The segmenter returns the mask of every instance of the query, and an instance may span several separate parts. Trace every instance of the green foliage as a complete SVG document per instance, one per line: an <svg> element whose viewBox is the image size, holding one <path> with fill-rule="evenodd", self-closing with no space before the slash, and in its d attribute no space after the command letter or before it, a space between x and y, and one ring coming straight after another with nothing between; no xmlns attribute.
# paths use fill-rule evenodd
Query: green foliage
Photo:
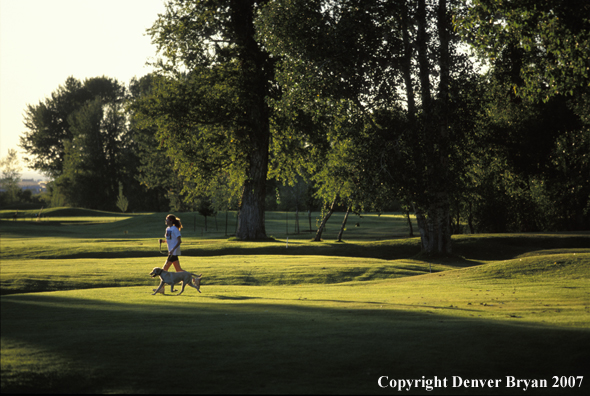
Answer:
<svg viewBox="0 0 590 396"><path fill-rule="evenodd" d="M8 149L8 155L0 160L0 168L2 171L2 176L0 180L0 185L3 190L0 194L1 199L0 204L5 205L18 201L18 194L20 190L18 183L20 180L20 173L22 169L20 165L16 150L12 149Z"/></svg>
<svg viewBox="0 0 590 396"><path fill-rule="evenodd" d="M123 191L123 186L121 183L119 186L119 194L117 200L117 207L122 211L120 212L125 212L127 211L129 202L127 198L124 196Z"/></svg>
<svg viewBox="0 0 590 396"><path fill-rule="evenodd" d="M458 195L462 188L461 177L468 165L464 159L464 142L471 131L468 119L473 117L475 96L469 86L475 73L466 56L460 52L458 37L451 32L446 2L430 2L420 1L415 4L388 2L365 2L353 0L340 2L287 0L269 3L262 11L258 26L261 39L277 59L277 80L281 85L283 95L273 104L281 114L281 126L290 122L289 138L293 130L310 129L324 138L309 139L310 132L298 133L307 152L307 162L321 197L328 203L341 194L340 202L351 201L357 209L383 204L383 197L400 198L412 203L425 221L422 235L426 238L429 230L443 235L442 239L433 234L424 245L431 250L433 241L450 242L450 234L440 225L448 221L449 195Z"/></svg>
<svg viewBox="0 0 590 396"><path fill-rule="evenodd" d="M137 79L132 79L129 88L131 96L126 103L126 110L130 117L130 134L135 145L135 153L138 159L136 179L143 188L147 190L144 195L149 199L149 207L159 211L171 210L178 211L174 204L179 201L180 194L183 189L183 180L173 168L173 158L166 156L166 151L157 136L157 126L143 121L137 105L151 95L157 82L157 77L153 74L149 74Z"/></svg>
<svg viewBox="0 0 590 396"><path fill-rule="evenodd" d="M488 75L487 90L482 93L483 105L476 124L478 131L475 142L486 150L476 150L477 154L472 161L471 199L476 227L479 231L500 231L571 230L587 229L590 224L590 218L587 211L590 193L588 175L590 171L587 153L590 148L590 130L585 119L576 107L576 101L558 94L545 102L523 101L514 94L504 95L510 83L501 68L495 68Z"/></svg>
<svg viewBox="0 0 590 396"><path fill-rule="evenodd" d="M301 176L297 176L294 180L292 184L288 184L282 185L275 180L269 180L267 187L267 199L266 206L268 210L275 210L292 212L299 211L315 210L321 206L321 201L313 197L315 191L312 181L308 181Z"/></svg>
<svg viewBox="0 0 590 396"><path fill-rule="evenodd" d="M46 99L37 105L28 105L24 122L27 129L20 141L21 146L33 158L25 158L30 164L31 168L45 173L53 177L59 176L63 172L64 150L64 143L73 137L69 129L69 115L86 101L92 99L93 95L83 89L81 82L73 77L69 77L64 84L51 94L51 98Z"/></svg>
<svg viewBox="0 0 590 396"><path fill-rule="evenodd" d="M425 248L450 249L450 232L497 231L577 230L590 228L590 161L590 104L587 54L589 23L587 2L474 1L418 0L413 2L298 0L250 1L201 0L190 1L172 0L148 31L161 57L154 63L157 72L131 81L128 92L118 81L102 77L79 81L71 77L45 100L27 107L21 146L28 152L28 165L55 178L44 201L54 206L68 205L114 210L119 185L123 185L131 209L215 212L242 209L238 239L265 238L264 207L281 210L318 208L335 203L356 212L386 208L398 203L417 214ZM464 49L466 42L478 50L490 72L482 75Z"/></svg>
<svg viewBox="0 0 590 396"><path fill-rule="evenodd" d="M141 189L133 176L137 165L136 149L127 128L127 115L124 111L123 104L126 93L125 87L115 80L105 77L92 78L81 82L71 77L61 86L50 97L36 106L29 106L25 118L25 124L28 130L21 138L21 146L33 157L27 159L31 167L48 174L55 179L50 191L52 205L67 205L100 209L114 209L119 185L122 182L127 188L131 202L141 195ZM143 206L140 197L134 207Z"/></svg>
<svg viewBox="0 0 590 396"><path fill-rule="evenodd" d="M588 95L590 62L588 51L590 43L590 4L585 1L565 1L555 0L540 2L533 2L524 0L504 2L485 0L476 0L468 7L466 16L460 20L460 24L471 43L495 66L516 62L511 89L520 96L545 101L558 94L573 96Z"/></svg>
<svg viewBox="0 0 590 396"><path fill-rule="evenodd" d="M204 217L205 217L205 231L208 231L207 222L207 217L213 216L217 213L210 200L206 197L202 197L198 200L197 205L197 210L200 215Z"/></svg>
<svg viewBox="0 0 590 396"><path fill-rule="evenodd" d="M120 103L126 90L115 80L105 77L91 78L82 82L70 76L64 84L38 105L28 105L25 116L25 125L27 130L21 138L20 144L32 158L24 157L31 168L47 174L55 178L62 174L65 160L65 143L74 141L75 133L71 129L71 124L76 113L86 106L87 113L89 103L99 98L102 104L111 104ZM78 114L78 125L82 122Z"/></svg>
<svg viewBox="0 0 590 396"><path fill-rule="evenodd" d="M241 220L238 236L243 239L265 238L263 219L265 188L268 166L268 151L270 135L269 122L270 111L265 98L272 95L273 61L254 39L253 19L259 4L254 2L199 1L191 2L173 1L168 4L166 13L161 15L148 32L164 58L157 63L159 78L152 95L137 105L147 122L158 126L158 136L169 157L174 159L174 168L189 185L183 192L189 195L212 195L218 185L229 185L233 196L240 194Z"/></svg>

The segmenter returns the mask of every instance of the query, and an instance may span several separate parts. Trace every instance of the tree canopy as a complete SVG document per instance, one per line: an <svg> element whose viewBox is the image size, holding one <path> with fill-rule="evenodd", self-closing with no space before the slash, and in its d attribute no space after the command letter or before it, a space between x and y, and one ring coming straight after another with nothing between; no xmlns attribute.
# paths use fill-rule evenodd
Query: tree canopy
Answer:
<svg viewBox="0 0 590 396"><path fill-rule="evenodd" d="M504 67L509 64L513 64L513 79L511 87L516 94L546 100L555 95L563 94L573 96L582 92L587 93L590 86L590 3L584 0L573 0L569 1L551 0L538 2L525 0L507 1L473 0L460 22L469 41L495 66Z"/></svg>
<svg viewBox="0 0 590 396"><path fill-rule="evenodd" d="M275 195L301 182L310 203L312 194L331 210L340 206L353 211L380 210L395 201L415 211L424 252L451 253L451 233L465 231L526 231L590 228L590 150L589 5L585 2L542 1L434 0L365 1L361 0L171 0L148 32L159 51L154 73L131 81L129 88L105 76L81 81L71 78L38 105L27 107L21 145L27 152L28 165L55 178L52 190L72 204L101 208L116 205L117 197L129 199L129 208L148 205L206 212L235 208L239 209L238 239L265 239L264 213L267 203L276 201Z"/></svg>
<svg viewBox="0 0 590 396"><path fill-rule="evenodd" d="M82 206L94 209L110 210L115 208L120 183L124 183L127 189L133 189L137 183L134 178L128 176L135 171L133 143L130 138L127 122L127 115L123 107L127 92L125 86L113 79L104 76L87 79L83 82L71 77L48 98L36 105L28 105L25 117L25 124L27 131L22 135L20 144L30 156L25 158L31 168L46 174L54 179L51 189L55 201L74 206Z"/></svg>
<svg viewBox="0 0 590 396"><path fill-rule="evenodd" d="M162 56L158 63L158 81L152 96L141 103L140 110L145 117L158 126L158 135L169 156L174 160L175 169L194 186L194 191L210 192L223 180L230 180L229 186L241 189L239 225L237 235L241 239L257 239L266 238L264 214L270 133L269 125L270 109L266 101L267 96L272 95L273 83L273 60L258 44L254 37L254 18L263 1L169 1L166 10L148 31Z"/></svg>

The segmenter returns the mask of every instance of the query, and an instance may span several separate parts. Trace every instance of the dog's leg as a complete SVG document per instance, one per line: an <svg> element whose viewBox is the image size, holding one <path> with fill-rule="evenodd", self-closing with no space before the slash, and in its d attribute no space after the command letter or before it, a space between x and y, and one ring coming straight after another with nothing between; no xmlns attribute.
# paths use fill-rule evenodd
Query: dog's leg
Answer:
<svg viewBox="0 0 590 396"><path fill-rule="evenodd" d="M162 282L161 280L160 284L157 289L155 289L154 293L151 295L154 295L158 293L163 288L165 284L162 279ZM163 293L163 290L162 291Z"/></svg>
<svg viewBox="0 0 590 396"><path fill-rule="evenodd" d="M196 286L195 286L191 283L187 284L187 285L194 288L200 293L201 293L200 289Z"/></svg>
<svg viewBox="0 0 590 396"><path fill-rule="evenodd" d="M171 288L171 292L176 292L176 290L174 288L175 284L177 284L181 282L182 281L172 278ZM178 271L181 272L185 272L183 271ZM175 273L178 274L178 273L179 272Z"/></svg>
<svg viewBox="0 0 590 396"><path fill-rule="evenodd" d="M182 287L180 293L177 294L180 295L183 293L183 292L185 288L186 282L184 281L182 281Z"/></svg>

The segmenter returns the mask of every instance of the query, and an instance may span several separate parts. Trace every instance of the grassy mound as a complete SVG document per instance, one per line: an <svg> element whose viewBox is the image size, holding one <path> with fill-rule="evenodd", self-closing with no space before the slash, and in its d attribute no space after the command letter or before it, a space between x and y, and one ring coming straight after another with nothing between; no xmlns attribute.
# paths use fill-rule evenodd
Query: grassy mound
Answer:
<svg viewBox="0 0 590 396"><path fill-rule="evenodd" d="M102 217L125 216L129 216L129 214L118 212L109 212L89 209L79 208L58 207L56 208L48 208L44 209L38 208L31 208L17 209L18 215L28 217L36 215L40 213L45 217ZM11 219L15 213L15 209L4 209L0 211L0 218L7 219Z"/></svg>
<svg viewBox="0 0 590 396"><path fill-rule="evenodd" d="M416 276L368 281L360 279L336 284L320 284L244 286L204 284L202 295L188 289L182 296L150 296L151 287L116 287L2 296L2 392L170 393L169 384L152 376L155 369L163 377L190 377L201 393L376 393L382 391L376 383L381 376L401 379L448 378L448 387L436 389L436 394L528 394L555 394L555 388L535 389L507 387L506 376L551 380L553 376L582 376L589 351L588 278L587 269L575 279L555 268L540 272L540 279L523 277L519 258L509 261ZM502 387L470 389L452 387L452 377L502 379ZM559 389L560 394L587 394L588 387ZM492 273L503 273L503 277L487 278L480 271L488 265L493 266ZM180 342L183 350L169 355L163 351L177 349ZM409 393L425 394L423 387Z"/></svg>
<svg viewBox="0 0 590 396"><path fill-rule="evenodd" d="M276 238L273 242L232 242L222 235L201 237L187 215L184 219L182 267L204 275L200 294L189 288L182 294L150 295L159 282L148 275L152 267L162 266L166 257L158 253L157 239L163 234L163 214L125 215L106 222L78 211L65 218L62 213L54 219L82 218L90 220L43 225L22 221L3 221L0 250L1 314L1 388L3 393L338 393L367 394L390 392L413 394L588 394L589 385L553 388L555 378L576 378L586 374L590 332L590 234L551 234L454 236L454 256L432 259L421 256L418 238L375 240L374 229L344 243L310 243L307 237ZM448 379L447 386L429 390L418 384L409 390L381 389L377 381L385 376L389 379ZM499 379L497 388L453 386L455 379ZM548 386L510 386L506 378L545 380ZM189 385L170 388L170 378L190 378ZM395 218L362 218L372 225ZM283 226L278 217L269 224L276 230Z"/></svg>
<svg viewBox="0 0 590 396"><path fill-rule="evenodd" d="M529 254L523 258L518 258L498 263L492 263L473 269L474 274L490 279L533 279L537 280L546 279L586 279L590 278L590 256L589 249L572 249L571 252L562 252L555 254L548 254L544 252L538 255L533 255Z"/></svg>

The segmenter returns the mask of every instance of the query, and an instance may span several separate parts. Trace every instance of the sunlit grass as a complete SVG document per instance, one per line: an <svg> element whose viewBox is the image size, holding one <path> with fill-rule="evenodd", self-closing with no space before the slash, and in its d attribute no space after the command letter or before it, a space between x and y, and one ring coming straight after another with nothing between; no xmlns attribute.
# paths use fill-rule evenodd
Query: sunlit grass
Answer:
<svg viewBox="0 0 590 396"><path fill-rule="evenodd" d="M435 272L447 270L453 266L437 264L430 266L422 262L410 260L397 260L393 261L352 257L256 255L238 256L223 256L193 257L181 257L182 268L191 272L205 274L204 282L209 284L246 285L282 285L305 284L324 284L381 279L390 279L427 273L431 270ZM118 286L152 285L156 283L147 275L153 267L162 267L165 261L165 256L148 258L100 259L73 259L3 260L2 267L1 285L3 293L79 289Z"/></svg>
<svg viewBox="0 0 590 396"><path fill-rule="evenodd" d="M160 376L191 376L202 393L250 392L329 393L337 389L359 393L376 393L376 379L383 374L411 377L457 375L488 378L501 378L508 374L530 378L557 375L584 375L579 370L588 353L588 258L587 254L573 263L573 274L560 274L557 267L533 280L511 276L522 273L519 259L496 265L494 271L505 274L485 280L477 267L396 279L325 284L300 284L273 286L204 285L200 295L191 289L181 295L152 296L150 286L123 287L3 296L2 301L2 351L3 389L87 390L93 392L170 392L167 384L154 378L153 371L157 369ZM436 393L457 393L452 388Z"/></svg>
<svg viewBox="0 0 590 396"><path fill-rule="evenodd" d="M181 263L184 269L203 274L202 294L188 287L183 294L150 295L159 281L148 276L151 269L164 263L157 241L164 229L162 214L130 215L110 223L99 223L103 216L73 225L2 221L0 251L2 392L127 393L382 393L377 384L378 377L409 378L461 376L465 378L545 378L586 375L587 358L590 354L590 234L550 234L458 235L453 237L454 256L432 258L420 255L419 238L403 238L405 216L392 214L351 217L343 244L334 242L330 233L323 243L310 243L311 235L285 235L284 213L271 213L266 219L275 241L259 242L229 242L218 219L218 231L200 234L197 216L185 214ZM446 389L431 392L438 394L523 394L523 389ZM534 389L534 394L588 394L587 387L572 389ZM68 209L67 215L84 217L84 210ZM187 379L186 383L170 386L170 379ZM392 226L398 226L401 234L393 237ZM421 389L405 393L426 393Z"/></svg>
<svg viewBox="0 0 590 396"><path fill-rule="evenodd" d="M42 217L37 221L38 210L28 210L18 211L19 217L18 221L12 221L15 210L0 210L1 226L8 235L15 233L19 234L25 232L44 236L52 233L61 232L97 237L147 237L152 234L158 236L163 234L165 213L134 214L130 213L105 212L74 208L50 208L42 211ZM410 234L406 216L394 213L385 214L363 214L362 216L350 215L344 234L344 240L363 240L387 239L405 237ZM195 212L175 213L181 218L184 227L182 231L183 237L207 238L228 238L235 234L237 221L237 212L229 211L228 213L220 212L215 216L209 216L206 222L204 217ZM314 237L317 226L321 216L320 212L311 212L311 228L307 213L299 213L299 232L296 233L295 212L266 212L265 221L267 235L284 240L288 238L293 239L310 240ZM335 241L345 213L335 212L326 226L323 236L324 241ZM94 225L90 227L75 229L77 225ZM415 226L415 219L411 216Z"/></svg>

